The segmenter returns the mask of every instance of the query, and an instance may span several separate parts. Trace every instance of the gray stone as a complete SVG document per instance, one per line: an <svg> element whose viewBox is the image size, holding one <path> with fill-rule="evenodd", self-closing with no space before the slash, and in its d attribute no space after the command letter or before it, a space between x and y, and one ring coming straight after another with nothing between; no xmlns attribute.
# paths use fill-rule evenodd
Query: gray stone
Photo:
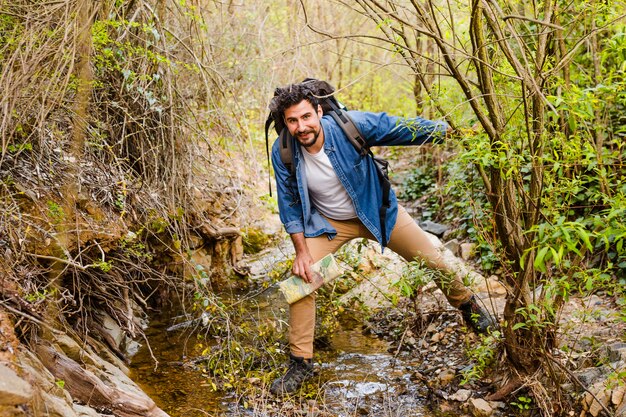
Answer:
<svg viewBox="0 0 626 417"><path fill-rule="evenodd" d="M31 385L26 381L21 378L11 369L4 365L0 365L0 405L14 405L23 404L29 402L33 395L33 391Z"/></svg>
<svg viewBox="0 0 626 417"><path fill-rule="evenodd" d="M76 413L77 417L101 417L102 415L92 408L82 405L77 404L73 404L73 408L75 413Z"/></svg>
<svg viewBox="0 0 626 417"><path fill-rule="evenodd" d="M479 398L475 398L470 400L469 407L470 411L474 417L490 417L493 413L493 409L487 401L483 399Z"/></svg>
<svg viewBox="0 0 626 417"><path fill-rule="evenodd" d="M448 226L437 223L430 221L419 222L420 227L424 230L440 238L444 236L443 235L449 228Z"/></svg>
<svg viewBox="0 0 626 417"><path fill-rule="evenodd" d="M611 345L607 346L607 355L610 362L616 362L622 360L626 360L626 343L622 342L618 342Z"/></svg>
<svg viewBox="0 0 626 417"><path fill-rule="evenodd" d="M125 339L126 333L113 318L105 312L101 312L101 317L103 324L102 326L115 342L117 347L120 348Z"/></svg>
<svg viewBox="0 0 626 417"><path fill-rule="evenodd" d="M91 356L96 366L87 366L86 369L95 375L106 384L111 387L126 393L131 393L138 398L148 398L148 396L123 370L111 363L97 356Z"/></svg>
<svg viewBox="0 0 626 417"><path fill-rule="evenodd" d="M41 408L40 412L45 411L47 417L77 417L78 415L70 403L65 400L61 398L42 391L40 393L42 400Z"/></svg>
<svg viewBox="0 0 626 417"><path fill-rule="evenodd" d="M595 367L591 368L587 368L574 372L574 373L581 383L586 387L590 386L604 374L604 370L602 368Z"/></svg>
<svg viewBox="0 0 626 417"><path fill-rule="evenodd" d="M127 357L131 358L137 354L142 345L138 342L135 341L130 338L127 337L125 347L125 353L129 356Z"/></svg>
<svg viewBox="0 0 626 417"><path fill-rule="evenodd" d="M449 250L457 257L460 253L460 246L461 248L460 242L456 239L452 239L446 243L445 242L444 247Z"/></svg>
<svg viewBox="0 0 626 417"><path fill-rule="evenodd" d="M603 299L597 295L593 294L583 300L585 305L590 308L591 308L602 305L603 301Z"/></svg>
<svg viewBox="0 0 626 417"><path fill-rule="evenodd" d="M470 398L472 394L471 390L464 389L460 389L455 393L450 396L449 399L453 401L464 402L466 402Z"/></svg>

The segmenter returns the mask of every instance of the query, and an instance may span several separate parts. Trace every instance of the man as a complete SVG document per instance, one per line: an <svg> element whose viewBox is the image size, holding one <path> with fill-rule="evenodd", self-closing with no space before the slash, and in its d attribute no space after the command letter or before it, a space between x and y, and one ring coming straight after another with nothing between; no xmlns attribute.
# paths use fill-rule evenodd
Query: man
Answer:
<svg viewBox="0 0 626 417"><path fill-rule="evenodd" d="M329 116L323 116L323 112L309 82L277 89L269 107L273 114L282 115L286 127L295 139L293 158L296 171L294 176L281 160L278 139L272 147L272 162L276 178L280 218L293 243L295 250L292 272L307 282L312 282L311 265L329 253L334 253L343 245L354 238L365 237L379 242L409 261L420 259L430 267L441 270L449 280L438 284L450 303L461 310L464 318L475 331L484 332L494 321L475 301L470 291L454 273L444 264L441 253L433 246L425 233L398 203L394 193L390 192L390 204L383 223L379 214L382 198L382 189L372 157L360 155L345 135L341 127ZM403 119L385 114L351 111L349 114L369 146L418 145L429 142L440 142L446 137L447 125L419 118ZM270 389L275 394L295 392L312 373L313 344L315 323L315 293L290 305L290 366L286 374L274 381Z"/></svg>

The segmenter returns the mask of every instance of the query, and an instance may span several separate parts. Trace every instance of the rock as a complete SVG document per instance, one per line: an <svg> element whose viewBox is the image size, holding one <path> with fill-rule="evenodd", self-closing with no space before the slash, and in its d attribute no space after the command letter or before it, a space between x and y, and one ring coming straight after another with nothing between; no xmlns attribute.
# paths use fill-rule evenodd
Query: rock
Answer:
<svg viewBox="0 0 626 417"><path fill-rule="evenodd" d="M0 405L0 416L5 417L27 417L26 413L20 407L14 406L4 406Z"/></svg>
<svg viewBox="0 0 626 417"><path fill-rule="evenodd" d="M438 376L439 381L442 386L448 385L453 381L454 381L456 375L455 371L450 369L445 369L447 370L442 371Z"/></svg>
<svg viewBox="0 0 626 417"><path fill-rule="evenodd" d="M624 402L616 411L614 414L614 417L626 417L626 402Z"/></svg>
<svg viewBox="0 0 626 417"><path fill-rule="evenodd" d="M126 342L126 347L125 351L130 358L131 356L131 358L137 354L139 350L142 346L142 344L127 337Z"/></svg>
<svg viewBox="0 0 626 417"><path fill-rule="evenodd" d="M112 317L108 314L104 312L99 312L100 317L102 320L102 327L109 335L115 343L115 347L119 348L125 340L126 333Z"/></svg>
<svg viewBox="0 0 626 417"><path fill-rule="evenodd" d="M593 417L597 417L604 408L608 406L610 400L609 395L606 391L601 390L595 394L597 399L598 400L594 399L589 408L589 412Z"/></svg>
<svg viewBox="0 0 626 417"><path fill-rule="evenodd" d="M470 398L472 394L472 390L463 389L461 389L449 397L450 400L455 401L462 402L466 402Z"/></svg>
<svg viewBox="0 0 626 417"><path fill-rule="evenodd" d="M425 221L419 223L420 226L423 230L436 236L439 238L442 238L444 234L449 228L448 226L437 223L430 221Z"/></svg>
<svg viewBox="0 0 626 417"><path fill-rule="evenodd" d="M30 401L33 395L32 386L27 382L18 376L16 372L4 365L0 365L0 405L17 405L26 403Z"/></svg>
<svg viewBox="0 0 626 417"><path fill-rule="evenodd" d="M603 302L602 298L597 295L594 294L590 296L583 300L585 306L592 308L596 306L600 306Z"/></svg>
<svg viewBox="0 0 626 417"><path fill-rule="evenodd" d="M73 417L101 417L101 415L91 408L73 403L71 395L55 383L55 379L52 375L36 357L33 353L27 350L21 350L18 357L20 365L32 386L35 388L33 397L27 406L34 416ZM0 417L5 415L0 407ZM71 344L66 339L61 339L67 344ZM17 414L16 416L23 416L23 414ZM5 414L8 416L13 416L12 414Z"/></svg>
<svg viewBox="0 0 626 417"><path fill-rule="evenodd" d="M42 398L42 404L43 406L40 412L45 412L46 417L75 417L79 415L70 404L65 400L45 392L41 392L40 394Z"/></svg>
<svg viewBox="0 0 626 417"><path fill-rule="evenodd" d="M456 239L452 239L444 244L444 247L451 251L455 256L459 256L460 252L460 242Z"/></svg>
<svg viewBox="0 0 626 417"><path fill-rule="evenodd" d="M106 361L112 364L123 372L127 375L131 374L129 370L125 363L104 344L95 338L87 337L87 347L86 351L90 353L89 357L83 357L81 361L86 364L88 363L87 361L92 358L97 356ZM90 362L93 366L96 363ZM93 346L92 350L89 346Z"/></svg>
<svg viewBox="0 0 626 417"><path fill-rule="evenodd" d="M123 417L167 417L166 413L159 408L139 387L118 368L96 356L92 356L90 363L97 363L96 366L87 364L83 369L82 363L77 362L56 350L54 346L44 343L36 345L36 354L40 361L54 376L55 380L65 381L64 390L70 393L74 400L87 404L95 408L104 408L109 409L116 415Z"/></svg>
<svg viewBox="0 0 626 417"><path fill-rule="evenodd" d="M97 412L93 409L89 407L77 404L73 404L72 406L77 416L78 417L101 417L102 415Z"/></svg>
<svg viewBox="0 0 626 417"><path fill-rule="evenodd" d="M54 334L54 341L61 349L67 356L76 361L82 361L81 355L83 351L82 347L72 338L63 332L62 334Z"/></svg>
<svg viewBox="0 0 626 417"><path fill-rule="evenodd" d="M433 332L437 331L437 324L435 323L431 323L427 328L425 331L427 333L433 333Z"/></svg>
<svg viewBox="0 0 626 417"><path fill-rule="evenodd" d="M360 283L345 294L341 296L340 303L349 304L351 301L356 300L365 307L373 309L390 307L393 295L399 294L399 286L395 285L407 263L400 256L389 250L381 253L378 245L371 245L377 249L367 252L366 256L368 259L365 264L369 264L374 268L384 265L386 266L377 273Z"/></svg>
<svg viewBox="0 0 626 417"><path fill-rule="evenodd" d="M471 243L463 243L462 245L461 243L460 254L461 258L466 261L470 259L474 254L476 246L475 244Z"/></svg>
<svg viewBox="0 0 626 417"><path fill-rule="evenodd" d="M506 295L507 291L503 284L501 283L496 275L492 275L486 279L484 283L479 283L481 284L476 286L476 292L488 294L492 297L500 297Z"/></svg>
<svg viewBox="0 0 626 417"><path fill-rule="evenodd" d="M446 401L442 401L439 405L439 412L444 415L452 415L452 414L455 410L455 409L450 403Z"/></svg>
<svg viewBox="0 0 626 417"><path fill-rule="evenodd" d="M626 343L622 342L617 342L619 343L614 343L606 347L607 351L607 356L610 362L616 362L622 360L626 360Z"/></svg>
<svg viewBox="0 0 626 417"><path fill-rule="evenodd" d="M618 407L623 403L625 392L626 394L626 386L622 385L620 385L615 388L612 393L611 397L611 401L614 406Z"/></svg>
<svg viewBox="0 0 626 417"><path fill-rule="evenodd" d="M493 409L487 401L483 399L479 398L470 399L469 408L470 411L474 417L490 417L493 413Z"/></svg>
<svg viewBox="0 0 626 417"><path fill-rule="evenodd" d="M604 370L601 368L593 367L591 368L587 368L574 372L574 373L581 383L586 387L590 386L599 378L604 374Z"/></svg>
<svg viewBox="0 0 626 417"><path fill-rule="evenodd" d="M444 334L440 332L433 334L433 336L431 338L431 342L433 343L437 343L443 338Z"/></svg>

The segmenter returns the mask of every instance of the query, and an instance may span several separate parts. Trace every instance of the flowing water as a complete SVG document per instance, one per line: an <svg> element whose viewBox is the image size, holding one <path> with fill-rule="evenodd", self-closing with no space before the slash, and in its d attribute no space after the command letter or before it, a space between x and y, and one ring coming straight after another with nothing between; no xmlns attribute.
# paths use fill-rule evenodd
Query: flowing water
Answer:
<svg viewBox="0 0 626 417"><path fill-rule="evenodd" d="M145 343L133 358L130 366L132 379L155 401L157 405L173 417L208 415L196 410L208 411L210 415L224 415L226 408L222 403L223 399L219 393L215 392L205 376L199 370L182 364L186 358L200 355L194 348L194 341L188 332L168 332L167 328L171 326L178 312L174 310L166 310L152 317L146 333L150 348Z"/></svg>
<svg viewBox="0 0 626 417"><path fill-rule="evenodd" d="M302 397L296 407L303 404L308 410L285 410L286 401L270 396L257 402L254 407L244 408L239 401L230 394L214 390L209 378L196 368L183 365L188 359L202 355L190 331L167 332L167 328L176 322L177 309L169 309L151 317L150 326L146 332L151 352L145 344L133 359L131 366L131 376L161 408L173 417L218 416L233 417L246 416L338 416L415 417L429 415L424 405L426 395L422 382L414 380L418 366L417 359L411 356L396 356L389 352L390 345L376 337L363 334L360 323L344 322L332 336L329 347L316 351L316 372L313 380L320 388L314 400ZM278 291L271 289L249 301L251 309L257 311L260 317L285 317L286 304ZM274 263L285 258L285 253L278 249L262 257L252 268L252 276L264 276ZM315 413L318 408L324 412Z"/></svg>
<svg viewBox="0 0 626 417"><path fill-rule="evenodd" d="M330 347L316 352L316 358L319 362L314 380L319 384L323 399L318 399L319 407L323 407L326 416L399 416L408 417L430 415L425 410L421 383L413 381L413 376L419 364L411 357L397 357L388 352L389 344L375 337L364 335L358 324L344 322L332 336ZM154 316L146 333L150 343L151 351L144 345L133 359L131 366L131 376L161 408L173 417L214 416L234 417L239 416L280 416L285 415L274 407L265 411L243 409L233 397L220 391L215 392L209 378L198 369L184 365L185 359L200 356L200 349L196 348L193 335L188 331L169 332L165 330L174 323L176 311L168 310ZM259 301L266 311L283 306L275 301L280 296L274 291L263 295L268 299ZM270 310L263 314L273 314Z"/></svg>

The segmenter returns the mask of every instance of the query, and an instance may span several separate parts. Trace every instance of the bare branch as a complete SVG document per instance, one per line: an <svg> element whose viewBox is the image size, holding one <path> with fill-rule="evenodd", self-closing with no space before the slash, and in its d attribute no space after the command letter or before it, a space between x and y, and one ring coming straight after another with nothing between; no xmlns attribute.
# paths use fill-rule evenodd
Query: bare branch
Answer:
<svg viewBox="0 0 626 417"><path fill-rule="evenodd" d="M551 27L558 30L563 30L565 29L561 26L544 20L543 21L525 16L517 15L506 15L501 18L505 21L509 19L513 19L529 21L535 23L539 24L544 26Z"/></svg>

